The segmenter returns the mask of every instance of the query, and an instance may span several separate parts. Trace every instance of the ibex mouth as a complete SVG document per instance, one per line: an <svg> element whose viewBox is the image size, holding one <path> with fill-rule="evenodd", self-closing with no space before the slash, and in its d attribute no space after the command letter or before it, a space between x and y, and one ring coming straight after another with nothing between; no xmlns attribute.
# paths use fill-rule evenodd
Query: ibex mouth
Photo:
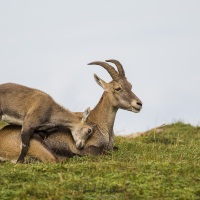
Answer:
<svg viewBox="0 0 200 200"><path fill-rule="evenodd" d="M130 111L137 113L141 111L141 108L136 108L132 106L131 107Z"/></svg>
<svg viewBox="0 0 200 200"><path fill-rule="evenodd" d="M84 145L82 141L76 143L76 148L80 150L81 149L82 149Z"/></svg>

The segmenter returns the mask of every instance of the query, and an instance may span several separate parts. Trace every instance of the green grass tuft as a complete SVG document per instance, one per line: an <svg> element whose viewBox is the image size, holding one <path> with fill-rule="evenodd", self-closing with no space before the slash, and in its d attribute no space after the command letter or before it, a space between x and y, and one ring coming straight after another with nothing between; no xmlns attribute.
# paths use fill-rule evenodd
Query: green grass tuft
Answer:
<svg viewBox="0 0 200 200"><path fill-rule="evenodd" d="M200 199L200 127L194 127L190 125L181 123L177 123L163 127L161 131L153 130L148 132L146 136L136 138L122 137L116 137L116 145L120 149L108 156L90 157L74 157L65 163L53 164L34 163L26 164L12 164L8 162L1 162L0 165L1 176L0 181L0 199L60 199L85 199L89 200L98 199L170 199Z"/></svg>
<svg viewBox="0 0 200 200"><path fill-rule="evenodd" d="M0 129L4 127L6 124L5 122L0 121Z"/></svg>

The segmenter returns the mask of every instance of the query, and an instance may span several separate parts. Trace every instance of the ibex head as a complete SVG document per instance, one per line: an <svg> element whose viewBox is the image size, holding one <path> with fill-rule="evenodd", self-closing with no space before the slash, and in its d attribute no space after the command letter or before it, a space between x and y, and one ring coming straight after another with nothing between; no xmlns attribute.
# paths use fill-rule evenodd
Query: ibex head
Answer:
<svg viewBox="0 0 200 200"><path fill-rule="evenodd" d="M111 60L107 60L104 62L97 61L89 63L88 65L99 65L106 69L112 78L113 80L109 83L107 83L95 74L94 77L96 81L104 90L108 95L111 102L113 102L113 106L118 109L119 108L137 113L141 110L142 106L142 101L131 91L132 89L132 85L128 82L126 77L125 76L125 72L123 68L123 67L119 61L113 59ZM107 63L106 62L107 62L114 63L119 71L116 71L114 67Z"/></svg>
<svg viewBox="0 0 200 200"><path fill-rule="evenodd" d="M93 130L93 126L88 125L86 122L88 117L90 113L90 108L87 108L83 113L83 115L80 123L79 124L75 124L77 125L71 130L77 149L79 149L83 148L84 145L86 141L91 135Z"/></svg>

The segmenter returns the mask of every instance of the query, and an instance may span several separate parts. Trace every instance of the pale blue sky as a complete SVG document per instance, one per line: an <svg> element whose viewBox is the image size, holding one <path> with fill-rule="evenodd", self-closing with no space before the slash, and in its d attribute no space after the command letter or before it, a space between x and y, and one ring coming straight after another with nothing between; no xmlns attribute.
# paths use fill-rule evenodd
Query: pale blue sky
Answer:
<svg viewBox="0 0 200 200"><path fill-rule="evenodd" d="M200 123L200 49L200 0L170 0L166 1L152 0L137 1L131 0L116 1L112 0L91 1L87 0L81 1L60 0L56 1L48 0L40 0L28 1L0 0L0 55L1 83L10 82L18 83L39 89L48 93L59 103L73 111L82 111L89 106L94 107L99 100L103 91L94 81L93 74L95 73L108 82L112 79L104 69L97 66L86 66L89 62L97 60L118 59L124 66L128 80L133 84L133 90L139 98L143 101L144 105L142 112L137 114L122 110L118 112L114 129L117 134L127 134L133 132L144 131L155 126L180 120L196 125Z"/></svg>

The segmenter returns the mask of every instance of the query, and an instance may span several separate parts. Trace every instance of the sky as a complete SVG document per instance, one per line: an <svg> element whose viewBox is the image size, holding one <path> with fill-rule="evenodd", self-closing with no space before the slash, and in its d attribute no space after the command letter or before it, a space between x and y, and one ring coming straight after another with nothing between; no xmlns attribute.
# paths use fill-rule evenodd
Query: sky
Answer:
<svg viewBox="0 0 200 200"><path fill-rule="evenodd" d="M154 127L179 121L200 126L200 14L199 10L200 6L200 0L170 0L166 1L154 0L129 0L117 1L111 0L91 1L87 0L79 1L60 0L56 1L48 0L36 0L32 1L22 0L15 1L11 0L4 1L0 0L0 71L1 75L0 83L13 82L42 90L52 96L56 102L66 107L72 111L83 111L88 107L94 108L98 102L103 92L102 88L97 85L93 77L94 73L107 82L112 80L106 70L99 66L88 66L87 63L94 61L104 61L108 59L115 59L120 61L124 67L128 81L133 85L132 91L143 101L143 109L139 114L123 110L119 110L116 117L114 128L116 135L124 135L144 131Z"/></svg>

